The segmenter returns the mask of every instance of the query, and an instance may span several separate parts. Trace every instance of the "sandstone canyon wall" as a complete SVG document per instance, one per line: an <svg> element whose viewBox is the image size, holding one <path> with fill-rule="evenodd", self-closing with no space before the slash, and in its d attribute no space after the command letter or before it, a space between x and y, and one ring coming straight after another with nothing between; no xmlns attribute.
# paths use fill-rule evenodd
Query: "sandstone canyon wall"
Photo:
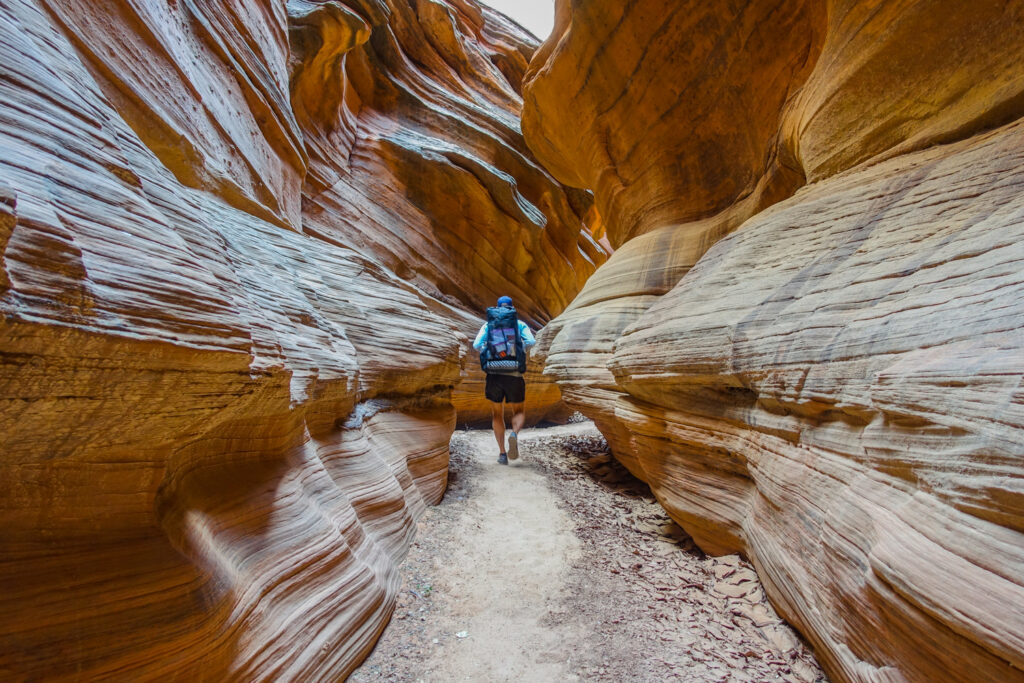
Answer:
<svg viewBox="0 0 1024 683"><path fill-rule="evenodd" d="M562 182L592 189L614 252L538 344L567 401L595 419L621 460L652 487L664 507L709 553L742 552L753 559L777 608L808 637L836 680L1024 681L1024 179L1024 2L870 2L866 0L754 0L747 3L596 0L588 3L559 2L555 34L541 47L526 77L524 123L527 142Z"/></svg>
<svg viewBox="0 0 1024 683"><path fill-rule="evenodd" d="M368 651L390 614L399 582L396 567L410 540L417 515L444 492L455 387L469 363L465 336L475 331L477 310L500 293L512 293L529 321L539 326L562 309L604 256L580 221L591 210L589 194L565 190L533 161L518 130L520 80L535 46L517 26L467 0L236 1L12 0L0 4L0 577L0 679L321 680L343 677Z"/></svg>

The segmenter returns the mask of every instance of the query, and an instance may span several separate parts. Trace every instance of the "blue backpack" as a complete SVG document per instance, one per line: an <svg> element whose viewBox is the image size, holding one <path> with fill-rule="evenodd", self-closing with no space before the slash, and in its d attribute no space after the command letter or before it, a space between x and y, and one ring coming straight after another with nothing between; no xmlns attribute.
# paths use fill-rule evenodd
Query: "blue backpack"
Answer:
<svg viewBox="0 0 1024 683"><path fill-rule="evenodd" d="M487 374L505 374L524 373L526 369L526 354L524 345L519 332L518 317L515 309L510 307L492 307L487 309L487 327L485 343L480 355L481 367Z"/></svg>

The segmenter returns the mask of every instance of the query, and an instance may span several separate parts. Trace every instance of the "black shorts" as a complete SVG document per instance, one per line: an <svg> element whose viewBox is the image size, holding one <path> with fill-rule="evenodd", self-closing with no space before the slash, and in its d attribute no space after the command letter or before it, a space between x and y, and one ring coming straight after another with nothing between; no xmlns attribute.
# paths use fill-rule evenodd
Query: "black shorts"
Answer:
<svg viewBox="0 0 1024 683"><path fill-rule="evenodd" d="M486 374L485 397L492 402L497 403L504 401L510 403L522 403L525 399L525 378L508 375Z"/></svg>

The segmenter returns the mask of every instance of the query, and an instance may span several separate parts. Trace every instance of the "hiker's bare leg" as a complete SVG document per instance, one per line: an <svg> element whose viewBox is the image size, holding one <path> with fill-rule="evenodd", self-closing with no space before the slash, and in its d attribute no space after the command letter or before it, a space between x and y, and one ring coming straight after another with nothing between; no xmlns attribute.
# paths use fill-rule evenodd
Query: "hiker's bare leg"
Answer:
<svg viewBox="0 0 1024 683"><path fill-rule="evenodd" d="M525 402L519 402L521 403L508 404L513 413L511 421L512 430L518 434L523 428L525 423Z"/></svg>
<svg viewBox="0 0 1024 683"><path fill-rule="evenodd" d="M499 453L506 453L505 437L504 404L492 402L492 426L495 438L499 446Z"/></svg>

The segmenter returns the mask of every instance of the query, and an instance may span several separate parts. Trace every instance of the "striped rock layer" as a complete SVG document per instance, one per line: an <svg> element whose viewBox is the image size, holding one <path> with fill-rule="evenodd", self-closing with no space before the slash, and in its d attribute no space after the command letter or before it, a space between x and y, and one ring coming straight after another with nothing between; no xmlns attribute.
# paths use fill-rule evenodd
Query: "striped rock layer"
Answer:
<svg viewBox="0 0 1024 683"><path fill-rule="evenodd" d="M399 582L397 570L424 506L439 501L446 486L449 436L456 422L452 388L472 366L466 346L483 305L508 292L535 328L562 310L604 256L580 222L593 201L583 192L565 190L534 162L519 133L520 82L536 44L517 26L467 0L236 1L11 0L0 7L0 452L0 679L329 680L344 677L366 653L390 616ZM455 395L468 411L483 397Z"/></svg>
<svg viewBox="0 0 1024 683"><path fill-rule="evenodd" d="M773 603L810 640L831 677L854 681L1024 681L1024 202L1024 2L870 2L866 0L755 0L746 3L595 0L587 3L559 2L555 35L540 48L526 77L524 123L527 142L561 181L593 189L605 232L617 250L564 313L547 328L539 346L568 403L594 418L624 464L650 484L667 511L710 553L742 552L754 561Z"/></svg>

